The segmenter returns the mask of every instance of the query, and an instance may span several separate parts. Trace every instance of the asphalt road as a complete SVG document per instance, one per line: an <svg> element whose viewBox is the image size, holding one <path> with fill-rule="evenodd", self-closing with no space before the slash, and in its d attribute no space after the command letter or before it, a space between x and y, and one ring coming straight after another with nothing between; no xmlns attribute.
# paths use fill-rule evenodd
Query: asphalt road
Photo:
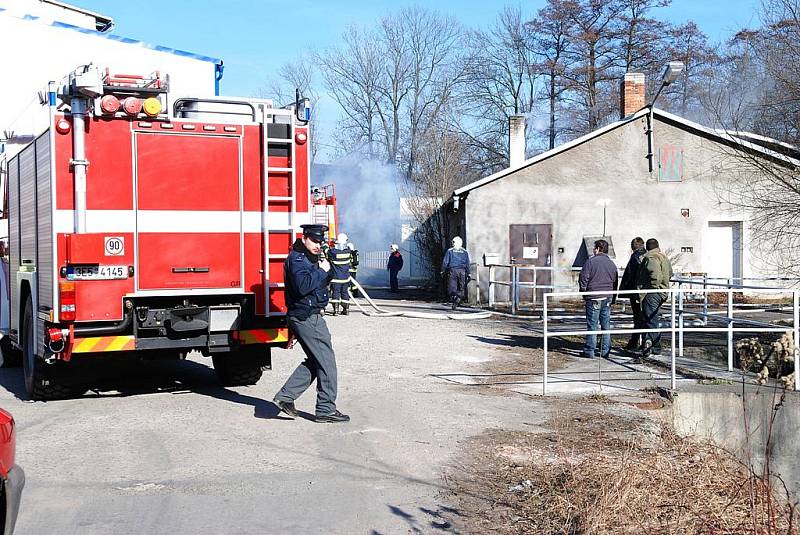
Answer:
<svg viewBox="0 0 800 535"><path fill-rule="evenodd" d="M305 417L294 421L283 418L269 401L303 355L299 346L290 351L274 351L273 367L255 387L218 388L209 361L198 355L184 362L157 362L111 369L101 390L79 399L43 403L23 401L21 369L0 370L0 405L13 413L18 425L17 461L28 474L16 533L72 535L114 534L415 533L453 532L450 520L459 516L443 500L447 483L441 474L458 456L461 441L490 427L533 429L545 416L538 403L519 395L486 395L486 391L445 381L431 374L473 372L505 344L497 333L527 335L524 326L494 321L457 322L395 318L372 318L356 315L328 318L339 364L339 408L353 417L349 424L313 423L314 391L309 391L297 402Z"/></svg>

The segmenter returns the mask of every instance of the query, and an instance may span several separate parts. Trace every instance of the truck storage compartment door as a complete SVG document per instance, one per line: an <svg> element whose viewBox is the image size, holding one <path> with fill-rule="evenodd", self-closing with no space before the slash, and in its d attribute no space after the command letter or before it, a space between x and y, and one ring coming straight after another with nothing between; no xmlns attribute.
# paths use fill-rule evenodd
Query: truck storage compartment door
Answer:
<svg viewBox="0 0 800 535"><path fill-rule="evenodd" d="M136 192L137 264L136 275L139 290L180 289L223 289L234 290L242 288L241 280L242 236L240 152L239 137L230 136L145 132L136 132Z"/></svg>

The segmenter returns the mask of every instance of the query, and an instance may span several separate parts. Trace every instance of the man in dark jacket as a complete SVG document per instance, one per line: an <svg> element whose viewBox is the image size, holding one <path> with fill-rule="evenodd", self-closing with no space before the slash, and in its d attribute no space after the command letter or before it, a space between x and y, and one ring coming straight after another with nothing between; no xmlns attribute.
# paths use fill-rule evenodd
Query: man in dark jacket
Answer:
<svg viewBox="0 0 800 535"><path fill-rule="evenodd" d="M672 275L672 267L669 260L659 247L659 242L654 238L649 238L646 243L647 253L643 256L637 279L637 289L669 289ZM640 294L642 305L642 320L644 324L643 328L654 329L660 328L660 308L668 297L668 293L653 292ZM661 332L650 332L645 334L642 347L642 354L645 358L652 353L659 354L661 350Z"/></svg>
<svg viewBox="0 0 800 535"><path fill-rule="evenodd" d="M337 384L337 369L330 335L322 313L329 300L327 288L332 276L329 261L319 256L327 227L323 225L302 225L304 237L295 241L284 265L284 275L287 309L287 322L306 355L306 359L299 365L276 395L273 401L279 409L292 418L299 416L293 402L317 379L316 421L329 423L349 421L349 417L336 410Z"/></svg>
<svg viewBox="0 0 800 535"><path fill-rule="evenodd" d="M639 268L645 253L645 242L641 237L637 237L632 240L631 245L632 254L631 255L622 277L619 290L637 290L636 282ZM641 310L641 302L638 294L627 294L630 300L631 307L633 318L633 325L634 329L643 329L642 315ZM641 333L633 333L627 345L626 350L633 351L640 348L643 337Z"/></svg>
<svg viewBox="0 0 800 535"><path fill-rule="evenodd" d="M452 241L452 247L446 251L442 264L441 273L446 274L448 282L448 294L451 300L453 311L457 308L460 303L466 296L466 285L470 267L470 260L469 253L462 246L462 241L460 237L456 236Z"/></svg>
<svg viewBox="0 0 800 535"><path fill-rule="evenodd" d="M610 291L616 291L618 283L618 268L608 256L609 246L606 240L601 239L594 242L594 255L587 260L582 269L579 278L579 287L581 292ZM587 326L587 331L610 330L610 305L615 299L612 294L606 295L585 295L585 310ZM594 358L597 341L596 334L588 334L584 348L584 355L588 358ZM611 334L603 334L601 342L601 356L607 358L610 352Z"/></svg>
<svg viewBox="0 0 800 535"><path fill-rule="evenodd" d="M390 291L394 293L399 292L398 277L398 273L402 270L403 264L403 258L400 252L397 244L391 244L390 248L391 252L387 264L387 268L390 275Z"/></svg>

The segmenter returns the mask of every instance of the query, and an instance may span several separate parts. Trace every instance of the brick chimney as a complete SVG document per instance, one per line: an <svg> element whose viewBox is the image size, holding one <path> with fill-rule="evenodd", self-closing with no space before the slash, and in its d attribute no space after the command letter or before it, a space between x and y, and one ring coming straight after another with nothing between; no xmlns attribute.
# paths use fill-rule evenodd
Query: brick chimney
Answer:
<svg viewBox="0 0 800 535"><path fill-rule="evenodd" d="M516 167L522 164L525 159L526 144L525 133L525 117L520 115L509 117L509 167Z"/></svg>
<svg viewBox="0 0 800 535"><path fill-rule="evenodd" d="M646 106L645 95L645 75L642 73L625 73L621 88L621 103L620 108L621 114L621 118L626 118Z"/></svg>

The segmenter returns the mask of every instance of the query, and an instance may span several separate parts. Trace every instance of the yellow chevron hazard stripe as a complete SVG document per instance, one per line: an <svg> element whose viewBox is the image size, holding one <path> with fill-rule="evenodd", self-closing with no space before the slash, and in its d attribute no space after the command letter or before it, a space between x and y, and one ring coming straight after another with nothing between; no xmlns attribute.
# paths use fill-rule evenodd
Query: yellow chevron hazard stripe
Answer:
<svg viewBox="0 0 800 535"><path fill-rule="evenodd" d="M289 333L288 328L277 328L275 329L264 329L244 330L239 332L239 339L242 344L255 344L274 343L289 342Z"/></svg>
<svg viewBox="0 0 800 535"><path fill-rule="evenodd" d="M87 338L76 338L73 342L72 349L72 353L108 352L115 351L127 351L136 349L134 336L130 335L126 336L91 337Z"/></svg>

